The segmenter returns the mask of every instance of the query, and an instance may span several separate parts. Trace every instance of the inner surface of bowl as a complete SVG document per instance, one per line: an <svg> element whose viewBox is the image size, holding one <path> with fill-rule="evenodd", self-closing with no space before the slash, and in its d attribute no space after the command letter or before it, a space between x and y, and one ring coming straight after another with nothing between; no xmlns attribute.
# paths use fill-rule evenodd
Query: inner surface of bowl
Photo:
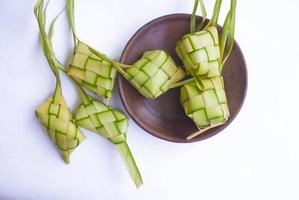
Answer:
<svg viewBox="0 0 299 200"><path fill-rule="evenodd" d="M193 142L208 138L216 134L225 128L236 116L241 108L246 94L247 82L247 73L245 61L239 46L235 43L233 50L224 67L223 75L229 108L231 116L226 124L213 128L190 140L186 140L186 137L198 130L192 121L185 114L179 100L180 94L180 88L170 90L153 100L149 100L144 97L126 80L120 75L118 80L120 96L125 108L134 121L145 130L151 134L162 139L174 142ZM176 43L186 34L189 32L190 14L173 14L158 18L150 22L137 31L127 44L122 54L121 62L127 64L132 64L140 58L145 51L160 49L168 52L179 66L182 66L182 63L175 52ZM201 19L198 16L197 20Z"/></svg>

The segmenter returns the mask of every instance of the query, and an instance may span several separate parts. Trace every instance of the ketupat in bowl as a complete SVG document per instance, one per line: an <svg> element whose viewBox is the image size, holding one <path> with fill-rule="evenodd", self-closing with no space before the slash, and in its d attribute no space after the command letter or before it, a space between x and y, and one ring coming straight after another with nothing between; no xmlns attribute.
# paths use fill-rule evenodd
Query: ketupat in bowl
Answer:
<svg viewBox="0 0 299 200"><path fill-rule="evenodd" d="M245 60L239 45L235 42L232 52L224 67L223 74L225 87L230 113L230 117L226 124L210 129L194 138L188 141L186 137L198 130L190 118L186 116L180 103L180 89L178 88L169 90L164 94L153 100L149 100L145 98L126 80L120 75L118 79L120 97L125 108L132 119L141 127L146 131L155 136L162 139L173 142L178 142L182 143L199 141L215 135L227 127L235 118L239 112L243 104L246 95L247 87L247 70ZM128 42L121 56L121 62L127 64L132 64L142 56L143 52L150 50L159 49L167 51L172 57L178 65L183 66L175 51L176 43L186 34L189 32L190 14L171 14L156 19L148 23L138 30ZM199 16L197 20L201 19Z"/></svg>

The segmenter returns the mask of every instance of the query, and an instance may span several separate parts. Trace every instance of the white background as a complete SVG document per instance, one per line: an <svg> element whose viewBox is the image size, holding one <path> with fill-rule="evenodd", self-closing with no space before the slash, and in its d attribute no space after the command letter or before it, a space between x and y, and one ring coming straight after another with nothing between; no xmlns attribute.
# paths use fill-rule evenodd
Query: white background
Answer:
<svg viewBox="0 0 299 200"><path fill-rule="evenodd" d="M144 186L137 191L112 145L94 133L84 130L87 138L71 155L71 165L65 165L34 115L34 110L53 90L55 82L38 43L38 27L32 12L34 0L0 0L0 128L0 199L61 200L67 199L144 200L193 200L197 199L212 200L226 199L233 200L272 199L283 199L292 200L299 199L299 133L298 129L299 111L298 105L299 43L298 36L299 0L239 0L237 10L236 37L244 53L248 67L249 77L249 85L246 101L240 113L233 123L221 133L207 140L191 144L176 144L160 140L146 133L131 120L130 124L128 140L144 179ZM78 37L114 58L118 60L126 43L135 31L148 21L160 16L173 13L191 12L193 1L189 0L76 0L76 23ZM55 49L60 60L65 62L71 51L71 40L64 16L58 21L54 43ZM63 76L63 90L69 106L73 109L77 101L77 94L68 79ZM49 7L49 18L51 18L63 7L64 1L53 0ZM114 91L112 106L123 110L117 91ZM220 22L222 22L228 7L228 0L223 0L224 4ZM212 2L206 0L207 7L211 14Z"/></svg>

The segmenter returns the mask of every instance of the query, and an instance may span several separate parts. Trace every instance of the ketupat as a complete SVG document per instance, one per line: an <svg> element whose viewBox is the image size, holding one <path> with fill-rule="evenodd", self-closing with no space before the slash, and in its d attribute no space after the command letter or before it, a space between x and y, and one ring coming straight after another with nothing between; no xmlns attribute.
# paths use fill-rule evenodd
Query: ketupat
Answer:
<svg viewBox="0 0 299 200"><path fill-rule="evenodd" d="M74 54L69 65L68 74L75 78L82 86L86 88L100 96L105 98L109 100L112 94L113 89L116 75L117 71L111 64L105 61L90 51L89 46L78 40L77 46L75 47Z"/></svg>
<svg viewBox="0 0 299 200"><path fill-rule="evenodd" d="M221 64L220 53L219 41L217 27L216 29L220 9L222 0L216 0L216 1L212 18L208 24L200 31L196 31L195 16L197 5L199 1L195 0L194 7L190 23L190 29L191 33L185 35L181 40L177 42L176 51L179 57L183 62L184 66L189 73L199 78L207 78L221 75L221 71L220 68ZM204 6L200 0L201 5L201 9L205 12ZM202 26L204 23L205 17L204 17L201 24Z"/></svg>
<svg viewBox="0 0 299 200"><path fill-rule="evenodd" d="M179 57L183 62L184 66L189 73L200 78L207 78L221 75L220 74L220 54L218 34L216 27L212 26L203 31L198 32L189 34L184 36L182 40L177 43L176 51Z"/></svg>
<svg viewBox="0 0 299 200"><path fill-rule="evenodd" d="M116 76L116 69L112 65L96 55L91 51L91 47L79 40L75 33L74 12L74 0L67 0L67 13L68 19L71 29L73 36L75 48L69 65L68 74L74 78L85 88L91 91L99 96L104 98L108 100L108 102L111 97L115 82Z"/></svg>
<svg viewBox="0 0 299 200"><path fill-rule="evenodd" d="M236 0L231 0L230 10L227 16L219 39L218 35L217 24L221 4L221 0L216 0L213 15L211 19L203 29L203 30L196 32L195 17L196 8L199 1L195 0L194 8L191 18L190 27L191 33L186 35L177 43L176 52L182 60L187 71L194 77L194 81L186 81L181 88L180 100L185 112L194 122L199 129L199 131L190 135L187 139L191 139L195 137L199 134L211 128L225 123L229 117L229 111L227 103L223 80L221 75L223 66L229 55L233 47L234 39L235 11L236 7ZM201 9L205 11L205 10L201 0ZM203 21L200 25L204 25Z"/></svg>
<svg viewBox="0 0 299 200"><path fill-rule="evenodd" d="M107 139L112 143L113 143L120 154L123 161L129 173L137 188L139 188L143 183L141 175L132 154L128 145L126 141L127 136L128 122L128 118L124 114L117 110L112 108L93 98L87 95L83 89L77 83L77 87L80 93L81 98L82 102L77 108L75 112L75 123L82 127L90 130L97 133Z"/></svg>
<svg viewBox="0 0 299 200"><path fill-rule="evenodd" d="M184 85L181 89L180 101L182 105L187 116L191 118L195 123L198 128L205 130L225 123L229 117L229 111L222 77L218 76L207 79L202 80L202 83L205 89L201 90L196 84L195 81ZM189 140L200 133L200 131L188 137Z"/></svg>
<svg viewBox="0 0 299 200"><path fill-rule="evenodd" d="M155 50L151 51L148 51L143 54L141 58L130 67L126 68L124 67L122 68L123 65L118 63L114 63L118 70L138 91L145 97L149 99L154 99L164 93L171 88L171 86L179 81L185 77L185 73L181 68L177 67L175 63L168 53L164 51L160 50Z"/></svg>
<svg viewBox="0 0 299 200"><path fill-rule="evenodd" d="M48 133L51 140L57 147L62 157L66 163L69 163L69 159L70 155L75 148L85 139L85 137L78 127L73 121L73 117L66 104L64 99L59 90L55 90L55 94L49 98L39 106L36 110L36 114L38 118L45 127Z"/></svg>
<svg viewBox="0 0 299 200"><path fill-rule="evenodd" d="M75 148L83 141L85 137L78 127L73 121L72 115L62 95L60 78L58 70L58 66L60 65L55 58L55 55L52 48L51 43L45 31L46 11L44 8L44 0L40 0L35 4L34 11L35 15L38 22L42 44L44 54L56 78L56 87L53 95L40 105L36 110L36 114L38 118L45 127L48 133L51 140L57 147L62 157L66 163L69 163L69 159L70 155Z"/></svg>
<svg viewBox="0 0 299 200"><path fill-rule="evenodd" d="M204 23L206 13L204 5L201 0L195 0L194 7L190 22L190 27L191 33L185 35L181 40L177 42L176 51L178 55L183 62L186 69L191 75L201 78L207 78L221 75L224 63L225 63L233 47L234 41L235 22L236 0L231 0L230 9L227 15L223 26L220 32L220 37L219 39L217 27L218 18L221 6L222 0L216 0L214 8L213 15L211 19L201 31L195 31L205 24ZM200 2L204 15L203 21L196 29L195 16L197 5ZM219 66L216 68L215 66Z"/></svg>

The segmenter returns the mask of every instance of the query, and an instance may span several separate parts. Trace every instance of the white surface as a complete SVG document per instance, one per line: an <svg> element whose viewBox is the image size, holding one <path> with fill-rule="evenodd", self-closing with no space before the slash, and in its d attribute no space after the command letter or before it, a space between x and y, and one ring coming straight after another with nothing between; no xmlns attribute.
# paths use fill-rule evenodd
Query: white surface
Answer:
<svg viewBox="0 0 299 200"><path fill-rule="evenodd" d="M140 190L136 190L112 145L95 134L84 130L87 138L72 155L70 165L65 165L34 115L34 109L53 91L54 81L38 43L38 27L32 12L34 0L0 0L0 74L1 108L0 123L1 127L0 148L0 199L61 200L65 199L148 200L158 199L165 200L198 199L211 200L228 199L232 200L243 199L285 199L292 200L299 199L299 157L298 106L299 42L298 38L299 0L293 0L253 0L249 1L239 0L237 14L236 38L244 52L249 72L249 86L246 100L243 108L234 122L224 131L216 136L201 142L190 144L174 144L157 139L146 133L131 120L128 140L144 179L144 185ZM115 58L119 57L124 46L133 33L145 23L152 19L166 14L191 11L193 2L184 0L123 0L98 1L94 0L77 0L76 8L77 24L77 32L80 38L98 49ZM57 54L62 61L66 61L71 49L71 43L66 26L65 19L60 19L57 26L54 44ZM70 107L74 108L78 96L69 81L63 76L63 91ZM63 1L53 0L49 7L49 17L53 17L63 6ZM123 110L116 91L113 97L113 105ZM212 8L212 3L206 0L208 8ZM227 9L228 0L224 0L225 4ZM221 16L221 23L225 12Z"/></svg>

